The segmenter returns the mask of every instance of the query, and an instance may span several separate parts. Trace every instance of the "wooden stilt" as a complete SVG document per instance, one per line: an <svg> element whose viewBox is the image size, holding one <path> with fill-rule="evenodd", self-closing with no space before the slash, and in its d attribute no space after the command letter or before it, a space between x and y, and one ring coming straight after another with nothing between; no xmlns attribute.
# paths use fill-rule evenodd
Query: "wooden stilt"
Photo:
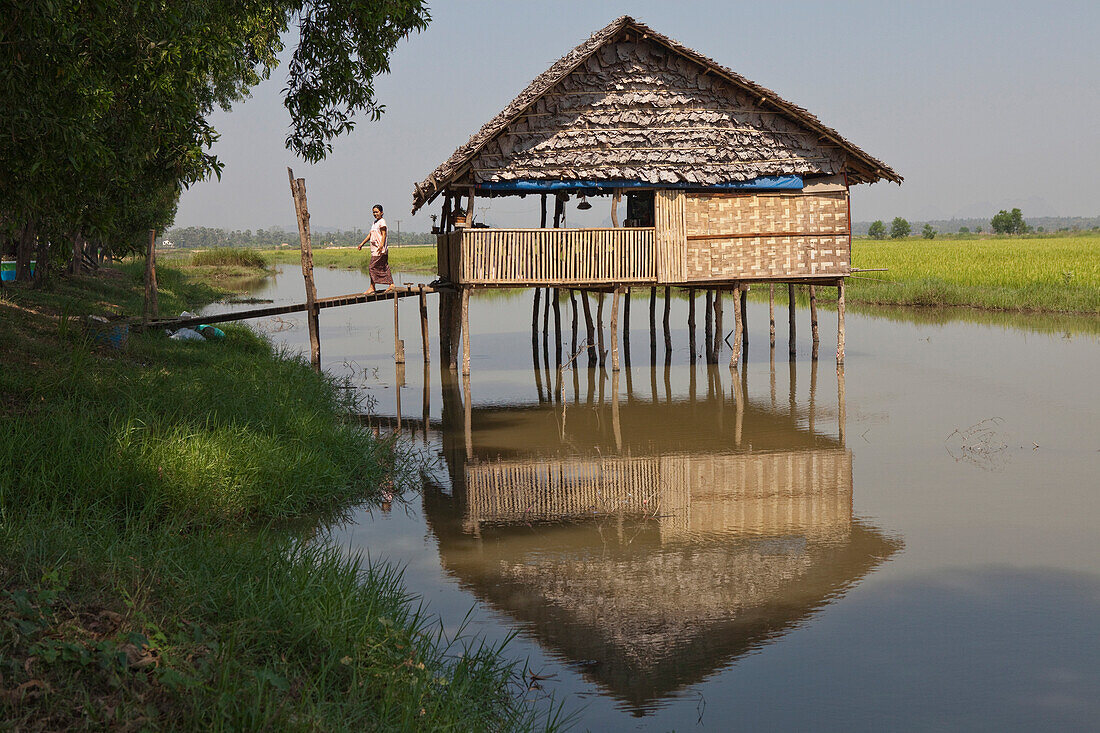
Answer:
<svg viewBox="0 0 1100 733"><path fill-rule="evenodd" d="M532 340L532 348L533 368L538 399L540 405L544 400L543 395L542 374L542 370L539 358L537 339L536 335Z"/></svg>
<svg viewBox="0 0 1100 733"><path fill-rule="evenodd" d="M689 288L688 293L689 306L688 313L689 345L691 363L694 363L696 359L696 299L696 292L694 288Z"/></svg>
<svg viewBox="0 0 1100 733"><path fill-rule="evenodd" d="M440 363L449 370L453 371L457 369L458 344L461 330L460 311L460 296L455 292L448 290L439 292L438 303L438 308L440 343Z"/></svg>
<svg viewBox="0 0 1100 733"><path fill-rule="evenodd" d="M547 194L543 193L541 196L541 215L540 228L547 228Z"/></svg>
<svg viewBox="0 0 1100 733"><path fill-rule="evenodd" d="M789 416L792 420L795 419L796 413L797 377L797 362L794 360L789 360L789 399L788 406Z"/></svg>
<svg viewBox="0 0 1100 733"><path fill-rule="evenodd" d="M816 287L811 284L808 288L809 296L811 319L811 328L813 348L813 359L817 359L817 349L819 342L819 330L816 291Z"/></svg>
<svg viewBox="0 0 1100 733"><path fill-rule="evenodd" d="M586 342L588 346L589 362L589 366L593 366L595 359L595 330L587 291L581 290L579 294L581 301L583 313L585 321L586 335Z"/></svg>
<svg viewBox="0 0 1100 733"><path fill-rule="evenodd" d="M569 294L571 309L571 354L575 354L577 351L578 327L578 308L575 290L570 289Z"/></svg>
<svg viewBox="0 0 1100 733"><path fill-rule="evenodd" d="M655 368L656 362L656 320L655 316L656 308L656 288L651 286L650 290L649 311L650 333L650 359L651 363Z"/></svg>
<svg viewBox="0 0 1100 733"><path fill-rule="evenodd" d="M555 364L560 365L562 361L561 352L561 346L562 342L561 333L560 292L558 288L552 288L553 297L554 328L555 336Z"/></svg>
<svg viewBox="0 0 1100 733"><path fill-rule="evenodd" d="M734 292L735 296L734 304L735 326L730 363L731 368L736 369L740 358L742 347L742 335L744 327L743 320L744 320L743 311L740 307L736 298L737 294L742 292L740 288L740 283L735 283L735 288Z"/></svg>
<svg viewBox="0 0 1100 733"><path fill-rule="evenodd" d="M423 284L420 284L418 293L419 299L419 308L421 325L423 360L425 364L429 363L430 342L429 333L427 299Z"/></svg>
<svg viewBox="0 0 1100 733"><path fill-rule="evenodd" d="M399 335L399 304L400 300L396 289L393 294L394 328L395 351L394 354L395 362L401 364L405 364L404 344Z"/></svg>
<svg viewBox="0 0 1100 733"><path fill-rule="evenodd" d="M305 181L301 178L295 179L292 171L288 166L288 174L293 198L295 203L301 244L301 262L306 291L307 319L311 348L311 364L315 371L320 371L319 310L316 304L316 290L313 274L313 260L309 224L310 216L308 210Z"/></svg>
<svg viewBox="0 0 1100 733"><path fill-rule="evenodd" d="M792 283L788 285L788 290L789 334L789 354L792 358L796 356L796 321L795 317L796 309L796 285Z"/></svg>
<svg viewBox="0 0 1100 733"><path fill-rule="evenodd" d="M402 419L401 390L405 383L405 366L404 362L395 362L395 390L396 424L396 431L400 436L402 429Z"/></svg>
<svg viewBox="0 0 1100 733"><path fill-rule="evenodd" d="M743 425L745 405L745 391L739 374L737 369L731 366L731 387L735 401L735 433L734 437L735 447L740 447L743 435Z"/></svg>
<svg viewBox="0 0 1100 733"><path fill-rule="evenodd" d="M742 284L740 287L740 317L742 328L742 349L747 359L748 339L747 298L749 286Z"/></svg>
<svg viewBox="0 0 1100 733"><path fill-rule="evenodd" d="M624 304L624 314L622 331L623 345L623 354L626 366L629 370L630 364L630 328L631 321L630 317L631 303L631 288L625 288L623 304ZM630 377L628 373L627 379L628 383L627 391L629 400L630 391L629 384Z"/></svg>
<svg viewBox="0 0 1100 733"><path fill-rule="evenodd" d="M713 363L717 365L723 339L723 305L722 290L716 287L714 300L715 330L713 348L714 348L711 359Z"/></svg>
<svg viewBox="0 0 1100 733"><path fill-rule="evenodd" d="M671 289L672 288L666 286L664 290L663 328L665 344L665 363L666 367L671 364L672 354L672 344L670 328Z"/></svg>
<svg viewBox="0 0 1100 733"><path fill-rule="evenodd" d="M606 354L604 340L604 325L603 320L604 294L602 291L597 294L597 311L596 322L598 346L598 361L601 368L605 366L606 360Z"/></svg>
<svg viewBox="0 0 1100 733"><path fill-rule="evenodd" d="M537 287L534 290L532 320L532 341L537 343L539 309L542 289Z"/></svg>
<svg viewBox="0 0 1100 733"><path fill-rule="evenodd" d="M845 348L845 285L843 280L838 280L837 286L838 292L838 325L837 348L837 364L844 364Z"/></svg>
<svg viewBox="0 0 1100 733"><path fill-rule="evenodd" d="M551 306L551 289L547 286L544 293L543 320L542 333L544 342L548 343L549 323L549 318Z"/></svg>
<svg viewBox="0 0 1100 733"><path fill-rule="evenodd" d="M461 313L462 323L462 374L467 377L470 373L470 343L469 320L469 304L470 288L463 288L462 293Z"/></svg>
<svg viewBox="0 0 1100 733"><path fill-rule="evenodd" d="M773 282L769 287L769 328L770 348L774 349L775 345L775 286Z"/></svg>
<svg viewBox="0 0 1100 733"><path fill-rule="evenodd" d="M613 293L611 320L610 324L611 330L612 370L616 374L619 370L618 327L618 317L620 294L620 288L616 288Z"/></svg>
<svg viewBox="0 0 1100 733"><path fill-rule="evenodd" d="M713 307L713 290L707 289L705 294L704 313L704 350L706 362L711 365L714 347L713 346L713 320L714 316Z"/></svg>

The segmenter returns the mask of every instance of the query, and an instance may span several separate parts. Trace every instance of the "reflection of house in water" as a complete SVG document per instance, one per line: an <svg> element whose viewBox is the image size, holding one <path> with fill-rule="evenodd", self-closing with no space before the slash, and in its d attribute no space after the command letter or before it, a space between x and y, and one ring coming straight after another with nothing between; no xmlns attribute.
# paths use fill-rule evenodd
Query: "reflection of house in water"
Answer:
<svg viewBox="0 0 1100 733"><path fill-rule="evenodd" d="M898 550L900 543L852 516L852 458L840 439L808 430L795 417L758 405L711 399L660 404L634 402L569 406L464 407L457 390L450 389L444 404L444 451L452 490L428 490L424 506L446 570L479 598L518 621L551 652L561 656L640 714L677 690L698 681L805 620Z"/></svg>

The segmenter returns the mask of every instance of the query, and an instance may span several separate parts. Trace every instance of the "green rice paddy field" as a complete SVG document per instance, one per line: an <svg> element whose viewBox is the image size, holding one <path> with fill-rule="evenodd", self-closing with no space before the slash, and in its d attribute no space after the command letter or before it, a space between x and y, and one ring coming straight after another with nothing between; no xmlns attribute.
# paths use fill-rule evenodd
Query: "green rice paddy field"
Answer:
<svg viewBox="0 0 1100 733"><path fill-rule="evenodd" d="M886 272L858 272L849 280L848 299L856 303L932 306L968 306L998 310L1050 311L1086 313L1100 313L1100 234L1072 236L1020 238L1008 237L973 239L949 238L933 240L911 239L882 241L858 239L852 245L853 268L887 268Z"/></svg>

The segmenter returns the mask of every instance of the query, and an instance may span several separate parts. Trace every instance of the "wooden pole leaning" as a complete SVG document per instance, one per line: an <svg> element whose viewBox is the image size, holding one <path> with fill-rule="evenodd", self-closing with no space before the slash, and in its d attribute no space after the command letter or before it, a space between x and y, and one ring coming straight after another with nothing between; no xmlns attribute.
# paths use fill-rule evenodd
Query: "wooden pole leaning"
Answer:
<svg viewBox="0 0 1100 733"><path fill-rule="evenodd" d="M421 324L422 342L423 360L425 364L429 363L429 350L430 341L429 337L428 316L427 302L426 295L423 284L420 284L418 290L420 320Z"/></svg>
<svg viewBox="0 0 1100 733"><path fill-rule="evenodd" d="M470 343L469 320L469 304L470 288L462 288L461 315L462 343L462 375L467 377L470 373Z"/></svg>
<svg viewBox="0 0 1100 733"><path fill-rule="evenodd" d="M816 289L814 285L810 285L808 289L809 293L811 320L812 346L812 361L818 360L819 342L819 330L817 306Z"/></svg>
<svg viewBox="0 0 1100 733"><path fill-rule="evenodd" d="M157 318L159 314L155 265L155 245L156 233L155 229L149 229L149 242L146 257L145 280L145 293L143 315L143 321L147 324L149 320ZM37 268L44 270L46 264L40 262Z"/></svg>
<svg viewBox="0 0 1100 733"><path fill-rule="evenodd" d="M788 283L788 291L789 339L789 357L796 357L796 285L792 283Z"/></svg>
<svg viewBox="0 0 1100 733"><path fill-rule="evenodd" d="M843 280L837 280L838 298L838 323L837 352L836 356L838 364L843 364L845 355L845 285Z"/></svg>
<svg viewBox="0 0 1100 733"><path fill-rule="evenodd" d="M611 320L610 324L611 330L612 370L616 374L619 370L619 352L618 345L619 341L618 334L618 317L621 288L616 287L613 293Z"/></svg>
<svg viewBox="0 0 1100 733"><path fill-rule="evenodd" d="M295 179L292 171L288 166L288 174L293 199L295 203L300 236L301 262L306 293L307 319L311 349L311 364L315 371L320 371L319 310L316 303L316 290L313 273L313 261L309 223L309 216L304 178Z"/></svg>
<svg viewBox="0 0 1100 733"><path fill-rule="evenodd" d="M398 296L398 291L395 289L393 294L394 328L395 349L394 356L396 364L405 364L404 344L399 335L399 304L400 300Z"/></svg>

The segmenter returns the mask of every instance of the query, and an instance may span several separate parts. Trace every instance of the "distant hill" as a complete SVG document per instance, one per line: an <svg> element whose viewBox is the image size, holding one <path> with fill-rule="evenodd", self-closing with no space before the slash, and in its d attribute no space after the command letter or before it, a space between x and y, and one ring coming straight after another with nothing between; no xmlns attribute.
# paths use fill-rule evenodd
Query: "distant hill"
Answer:
<svg viewBox="0 0 1100 733"><path fill-rule="evenodd" d="M1041 226L1046 233L1063 229L1086 231L1100 227L1100 217L1028 217L1025 212L1024 219L1033 229L1038 230ZM992 232L990 218L955 218L943 220L932 220L926 221L910 220L913 233L918 235L926 223L931 225L937 232L954 233L964 226L974 233L980 227L983 232ZM852 224L852 234L866 236L871 221L859 221ZM884 223L888 230L892 219L884 219Z"/></svg>

